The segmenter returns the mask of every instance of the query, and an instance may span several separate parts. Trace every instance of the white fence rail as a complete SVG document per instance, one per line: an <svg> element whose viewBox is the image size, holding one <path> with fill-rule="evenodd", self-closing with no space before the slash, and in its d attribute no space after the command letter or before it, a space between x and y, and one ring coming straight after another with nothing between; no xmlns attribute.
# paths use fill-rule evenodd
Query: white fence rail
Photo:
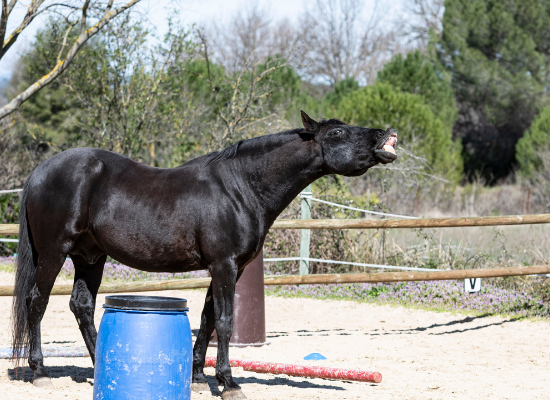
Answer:
<svg viewBox="0 0 550 400"><path fill-rule="evenodd" d="M13 189L11 190L0 190L0 194L4 194L18 192L20 192L24 189Z"/></svg>
<svg viewBox="0 0 550 400"><path fill-rule="evenodd" d="M339 208L347 209L360 212L377 215L395 217L407 219L419 219L419 217L407 216L387 213L371 211L343 205L311 197L307 197L307 195L300 194L300 197L308 198L309 200L329 205Z"/></svg>
<svg viewBox="0 0 550 400"><path fill-rule="evenodd" d="M442 271L441 269L437 270L436 269L420 268L413 267L395 266L373 264L342 261L328 260L312 258L306 257L307 258L295 257L288 257L284 258L271 258L263 259L264 262L273 262L296 261L303 261L316 262L330 264L350 265L354 266L375 268L384 269L408 270L415 271L425 271L429 272L438 271Z"/></svg>

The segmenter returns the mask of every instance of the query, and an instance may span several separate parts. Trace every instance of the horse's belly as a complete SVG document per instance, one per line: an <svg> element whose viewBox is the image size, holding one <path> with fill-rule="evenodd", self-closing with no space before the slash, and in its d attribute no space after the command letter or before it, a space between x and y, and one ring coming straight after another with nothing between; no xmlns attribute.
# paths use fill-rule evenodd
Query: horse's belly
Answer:
<svg viewBox="0 0 550 400"><path fill-rule="evenodd" d="M128 266L142 271L153 272L161 272L172 273L187 272L206 269L194 260L177 260L173 262L169 262L165 263L157 260L148 262L144 262L141 260L133 260L129 259L125 262L116 258L114 258L118 261Z"/></svg>
<svg viewBox="0 0 550 400"><path fill-rule="evenodd" d="M200 254L195 248L194 244L187 241L181 238L173 238L171 239L169 235L149 237L146 233L141 232L137 234L130 232L112 232L106 235L94 234L96 241L104 253L116 260L130 267L149 272L182 272L205 269L201 262L202 260Z"/></svg>

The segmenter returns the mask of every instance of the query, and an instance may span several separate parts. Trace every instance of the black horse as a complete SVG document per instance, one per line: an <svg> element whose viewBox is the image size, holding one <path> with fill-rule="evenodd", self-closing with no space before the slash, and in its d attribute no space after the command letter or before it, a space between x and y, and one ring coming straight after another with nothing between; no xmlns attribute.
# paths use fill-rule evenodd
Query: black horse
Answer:
<svg viewBox="0 0 550 400"><path fill-rule="evenodd" d="M51 157L35 169L24 186L20 216L20 237L13 309L13 351L18 363L28 353L29 366L34 372L34 383L38 386L52 385L43 363L40 326L54 282L67 256L72 258L75 268L74 285L70 304L93 362L97 335L93 320L96 297L107 255L131 267L151 272L179 272L208 269L213 279L207 293L193 356L193 385L204 390L207 379L203 372L207 345L215 328L218 336L216 378L224 387L222 399L245 398L232 376L228 355L228 348L233 326L234 288L246 265L259 254L268 231L277 217L306 186L324 175L335 174L359 176L378 163L389 163L396 159L397 132L393 129L383 130L351 126L339 120L314 121L302 111L303 128L242 141L222 151L198 157L179 167L170 169L152 168L112 152L89 148L72 149Z"/></svg>

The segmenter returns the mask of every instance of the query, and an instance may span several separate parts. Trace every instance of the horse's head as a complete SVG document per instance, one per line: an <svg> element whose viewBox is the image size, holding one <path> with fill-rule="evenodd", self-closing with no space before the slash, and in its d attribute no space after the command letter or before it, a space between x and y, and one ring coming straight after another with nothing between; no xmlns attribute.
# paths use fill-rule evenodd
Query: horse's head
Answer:
<svg viewBox="0 0 550 400"><path fill-rule="evenodd" d="M398 135L396 130L390 128L386 130L367 128L349 125L342 121L333 119L329 120L324 119L320 122L313 121L305 112L301 111L302 121L306 131L314 136L314 140L320 145L322 153L324 167L328 169L330 174L338 174L348 176L358 176L363 174L370 168L379 163L387 164L393 162L397 157L395 150Z"/></svg>

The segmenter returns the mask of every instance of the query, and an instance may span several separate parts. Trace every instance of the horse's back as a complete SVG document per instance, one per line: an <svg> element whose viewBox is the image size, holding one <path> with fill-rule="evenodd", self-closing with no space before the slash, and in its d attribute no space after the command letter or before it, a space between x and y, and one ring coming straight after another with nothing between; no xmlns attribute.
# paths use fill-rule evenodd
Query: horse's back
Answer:
<svg viewBox="0 0 550 400"><path fill-rule="evenodd" d="M46 214L58 220L65 218L76 218L84 216L87 212L90 204L94 197L95 192L102 190L108 182L108 176L112 175L113 171L122 171L134 162L118 154L94 148L77 148L62 152L53 156L39 165L30 176L28 184L27 206L29 213L35 216L39 214Z"/></svg>
<svg viewBox="0 0 550 400"><path fill-rule="evenodd" d="M80 148L66 151L53 156L38 166L29 179L27 207L31 232L39 248L42 243L44 250L57 248L62 252L68 253L79 252L90 253L90 259L95 258L96 253L101 252L141 269L158 269L149 262L155 258L162 264L170 264L169 259L194 257L191 250L194 245L192 235L182 235L182 222L191 232L196 224L196 218L180 195L182 188L193 184L193 166L183 169L167 169L155 168L136 162L118 154L98 149ZM150 263L147 268L140 264ZM160 267L170 269L174 267Z"/></svg>
<svg viewBox="0 0 550 400"><path fill-rule="evenodd" d="M29 178L29 193L39 193L41 197L45 194L44 191L54 191L57 193L67 191L64 195L69 195L68 191L76 194L81 185L86 183L91 184L106 172L106 166L111 170L123 170L131 163L139 164L121 155L107 151L93 148L75 148L56 154L40 164L33 172ZM108 163L103 162L108 159Z"/></svg>

